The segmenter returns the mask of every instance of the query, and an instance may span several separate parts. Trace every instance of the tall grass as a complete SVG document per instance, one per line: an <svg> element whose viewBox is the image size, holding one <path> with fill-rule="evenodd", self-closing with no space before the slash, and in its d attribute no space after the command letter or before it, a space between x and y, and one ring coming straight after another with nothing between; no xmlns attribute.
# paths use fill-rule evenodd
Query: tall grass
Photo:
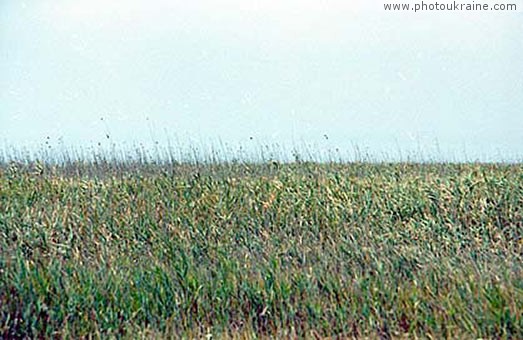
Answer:
<svg viewBox="0 0 523 340"><path fill-rule="evenodd" d="M157 162L140 160L96 159L84 161L74 159L68 162L49 163L29 162L0 165L0 337L79 337L83 336L202 337L210 335L230 337L274 336L279 337L403 337L523 338L523 166L519 164L423 164L276 162Z"/></svg>

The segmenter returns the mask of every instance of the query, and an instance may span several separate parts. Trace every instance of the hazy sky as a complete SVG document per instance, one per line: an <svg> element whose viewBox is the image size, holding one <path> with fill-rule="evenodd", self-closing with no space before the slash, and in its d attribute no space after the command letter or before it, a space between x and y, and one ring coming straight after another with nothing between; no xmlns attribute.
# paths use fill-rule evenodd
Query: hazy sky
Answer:
<svg viewBox="0 0 523 340"><path fill-rule="evenodd" d="M59 139L66 144L86 144L104 141L107 132L115 142L165 140L167 136L203 142L220 140L230 144L310 143L320 147L348 149L355 144L375 150L421 149L426 154L434 153L437 140L440 152L489 159L523 157L523 13L385 13L381 1L321 0L250 0L158 1L49 0L19 1L2 0L0 4L0 136L2 143L17 146L42 145L48 135L55 144Z"/></svg>

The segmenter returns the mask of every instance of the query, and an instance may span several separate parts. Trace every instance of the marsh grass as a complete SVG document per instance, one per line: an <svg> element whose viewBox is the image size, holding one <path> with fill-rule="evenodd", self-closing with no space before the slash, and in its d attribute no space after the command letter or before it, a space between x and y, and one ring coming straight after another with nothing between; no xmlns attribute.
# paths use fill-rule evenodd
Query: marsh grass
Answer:
<svg viewBox="0 0 523 340"><path fill-rule="evenodd" d="M201 338L207 336L247 338L268 336L281 337L344 337L523 338L523 166L519 164L397 164L289 162L241 163L188 163L120 162L101 159L54 164L31 162L0 165L0 337L67 337L100 336Z"/></svg>

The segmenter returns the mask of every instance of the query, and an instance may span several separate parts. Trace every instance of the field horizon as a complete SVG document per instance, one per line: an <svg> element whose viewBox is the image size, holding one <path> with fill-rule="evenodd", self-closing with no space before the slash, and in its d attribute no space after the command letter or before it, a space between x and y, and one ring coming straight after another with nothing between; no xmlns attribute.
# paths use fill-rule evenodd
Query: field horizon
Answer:
<svg viewBox="0 0 523 340"><path fill-rule="evenodd" d="M0 167L0 307L0 336L5 337L178 337L191 338L214 337L303 337L386 338L409 337L448 338L523 338L523 164L378 163L318 163L305 161L253 163L157 163L144 160L123 162L100 160L48 165L44 162L4 163Z"/></svg>
<svg viewBox="0 0 523 340"><path fill-rule="evenodd" d="M342 164L359 163L382 164L517 164L523 163L523 154L519 153L489 150L482 154L477 152L469 153L465 144L451 148L443 148L436 139L430 144L409 143L410 147L398 145L381 149L364 144L351 142L349 146L342 147L335 143L330 143L328 135L324 135L322 140L313 142L299 141L285 142L256 140L251 137L246 142L228 143L218 139L205 141L189 139L184 141L178 137L137 141L114 141L108 133L106 139L101 141L78 144L64 143L61 139L53 140L48 137L45 142L23 145L14 145L4 142L0 147L0 164L17 163L21 164L36 163L61 166L59 165L87 163L92 164L102 163L121 164L154 164L158 165L201 164L260 164L273 162L286 163L333 163Z"/></svg>

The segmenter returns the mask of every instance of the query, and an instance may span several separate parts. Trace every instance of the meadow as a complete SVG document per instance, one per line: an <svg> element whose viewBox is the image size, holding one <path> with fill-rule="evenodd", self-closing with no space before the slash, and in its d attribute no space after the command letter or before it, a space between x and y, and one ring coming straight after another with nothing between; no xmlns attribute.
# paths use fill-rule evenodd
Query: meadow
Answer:
<svg viewBox="0 0 523 340"><path fill-rule="evenodd" d="M523 164L473 164L331 162L245 163L240 162L174 163L96 161L49 164L36 162L3 163L0 168L0 338L76 338L80 337L173 338L337 337L342 338L490 338L523 339Z"/></svg>

